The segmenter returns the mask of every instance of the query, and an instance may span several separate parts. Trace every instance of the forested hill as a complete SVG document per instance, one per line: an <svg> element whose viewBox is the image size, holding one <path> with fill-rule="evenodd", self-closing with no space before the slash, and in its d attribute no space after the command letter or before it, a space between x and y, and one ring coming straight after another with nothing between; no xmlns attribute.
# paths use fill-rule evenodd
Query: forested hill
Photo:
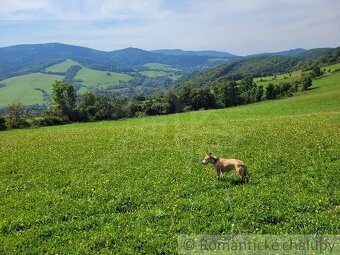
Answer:
<svg viewBox="0 0 340 255"><path fill-rule="evenodd" d="M309 70L316 66L322 67L340 62L340 47L333 49L317 49L307 50L295 56L287 56L265 55L248 57L240 61L229 62L197 75L180 81L175 86L175 88L186 86L194 88L195 87L209 86L213 85L220 80L239 80L247 76L253 77L253 78L273 75L290 72L296 70Z"/></svg>
<svg viewBox="0 0 340 255"><path fill-rule="evenodd" d="M186 51L179 49L162 49L160 50L153 50L152 52L166 55L181 56L190 56L188 55L195 56L207 56L219 58L225 58L238 59L242 57L230 53L217 51Z"/></svg>
<svg viewBox="0 0 340 255"><path fill-rule="evenodd" d="M221 57L207 55L197 55L193 54L181 55L167 55L163 54L130 47L125 49L106 52L84 47L69 45L58 43L48 43L46 44L18 45L0 48L0 80L16 75L38 72L51 65L70 59L79 63L86 67L98 70L125 72L131 72L131 69L142 66L143 64L154 63L166 64L184 70L200 70L210 68L229 60L225 56L221 63ZM215 58L217 61L210 61Z"/></svg>

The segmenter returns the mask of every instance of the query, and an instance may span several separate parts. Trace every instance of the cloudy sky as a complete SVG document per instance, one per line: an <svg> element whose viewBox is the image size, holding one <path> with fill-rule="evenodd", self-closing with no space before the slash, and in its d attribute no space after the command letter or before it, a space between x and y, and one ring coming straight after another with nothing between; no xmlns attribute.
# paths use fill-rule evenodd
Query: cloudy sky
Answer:
<svg viewBox="0 0 340 255"><path fill-rule="evenodd" d="M301 47L307 49L319 47L333 47L340 46L340 0L0 0L0 47L18 44L56 42L79 45L107 51L128 47L136 47L148 50L167 48L179 48L187 50L220 50L241 55L245 55L254 53L278 51Z"/></svg>

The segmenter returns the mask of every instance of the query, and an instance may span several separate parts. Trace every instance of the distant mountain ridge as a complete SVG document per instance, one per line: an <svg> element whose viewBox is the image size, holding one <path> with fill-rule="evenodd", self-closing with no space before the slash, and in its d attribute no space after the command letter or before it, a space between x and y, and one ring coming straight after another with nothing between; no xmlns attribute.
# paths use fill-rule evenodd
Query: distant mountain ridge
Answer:
<svg viewBox="0 0 340 255"><path fill-rule="evenodd" d="M237 61L254 57L269 56L278 56L291 57L298 56L302 59L313 57L331 50L327 48L307 50L300 48L285 51L270 53L265 53L243 57L226 52L209 50L203 51L187 51L179 49L165 49L148 51L132 47L113 51L105 51L97 50L86 47L70 45L59 43L47 43L45 44L30 44L9 46L0 48L0 80L19 75L42 71L47 67L59 62L69 59L73 60L87 67L97 70L117 71L123 73L134 71L136 68L140 68L149 63L156 63L169 65L175 68L179 68L185 72L191 73L194 71L203 71L215 67L224 63Z"/></svg>
<svg viewBox="0 0 340 255"><path fill-rule="evenodd" d="M276 52L267 52L256 54L252 54L247 57L260 56L266 55L279 56L293 56L301 54L305 52L306 50L302 48L295 48L297 49L292 49L284 51Z"/></svg>
<svg viewBox="0 0 340 255"><path fill-rule="evenodd" d="M179 49L160 49L158 50L152 50L152 52L166 55L181 56L193 55L194 56L201 56L223 58L239 58L241 57L230 53L218 51L209 50L203 51L187 51Z"/></svg>
<svg viewBox="0 0 340 255"><path fill-rule="evenodd" d="M227 52L210 50L202 51L187 51L179 49L161 49L157 50L152 50L151 52L164 54L165 55L181 56L186 55L191 55L202 56L227 58L238 59L242 58L245 56L241 56L233 54ZM256 54L252 54L245 57L247 57L260 56L264 55L285 56L293 56L301 54L305 52L306 50L302 48L295 48L297 49L292 49L284 51L274 52L265 52Z"/></svg>
<svg viewBox="0 0 340 255"><path fill-rule="evenodd" d="M209 68L217 65L221 62L213 62L209 61L214 56L207 56L191 54L175 55L167 55L135 48L128 48L106 52L85 47L56 43L48 43L44 44L18 45L0 48L0 80L15 75L19 72L24 73L30 73L35 72L52 64L67 59L71 59L91 68L97 68L110 70L117 69L124 71L124 69L131 69L147 63L157 63L170 65L184 69L193 70L197 68Z"/></svg>

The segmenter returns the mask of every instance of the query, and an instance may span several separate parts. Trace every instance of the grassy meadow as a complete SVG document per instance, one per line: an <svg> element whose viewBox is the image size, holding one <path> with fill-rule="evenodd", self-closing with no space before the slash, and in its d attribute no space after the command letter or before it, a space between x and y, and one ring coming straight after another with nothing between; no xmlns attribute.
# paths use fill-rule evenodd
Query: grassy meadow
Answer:
<svg viewBox="0 0 340 255"><path fill-rule="evenodd" d="M275 84L273 85L278 84L285 82L289 82L300 79L302 75L302 71L294 71L294 72L272 76L268 76L264 77L255 78L254 81L255 82L259 85L267 86L269 83Z"/></svg>
<svg viewBox="0 0 340 255"><path fill-rule="evenodd" d="M62 80L66 77L63 75L58 75L50 73L34 73L32 74L22 75L13 77L0 81L0 108L5 107L9 104L15 102L20 102L25 105L42 104L44 101L43 93L35 88L39 88L44 90L51 95L52 86L56 80ZM45 69L44 72L62 73L66 73L69 68L74 65L79 65L83 68L79 70L74 78L81 87L77 92L80 94L84 93L89 90L98 89L104 89L110 86L112 91L121 92L128 90L129 84L122 88L122 84L126 83L133 79L131 75L124 73L101 71L88 68L72 60L66 60L60 63L55 64ZM147 70L133 73L151 78L168 77L173 80L176 80L181 77L182 71L183 70L174 68L168 65L157 63L149 63L142 66ZM115 85L118 88L115 90Z"/></svg>
<svg viewBox="0 0 340 255"><path fill-rule="evenodd" d="M176 68L175 68L170 65L163 64L159 63L146 63L148 64L144 64L143 67L145 67L151 70L168 71L177 71L181 72L183 70Z"/></svg>
<svg viewBox="0 0 340 255"><path fill-rule="evenodd" d="M153 78L158 77L168 77L173 80L176 80L181 77L181 75L183 71L180 69L174 68L170 65L163 64L157 63L146 63L148 64L144 64L143 67L149 69L147 70L141 71L139 72L141 75Z"/></svg>
<svg viewBox="0 0 340 255"><path fill-rule="evenodd" d="M312 71L308 71L302 72L300 69L299 71L295 71L288 73L271 76L262 77L254 78L254 82L255 82L259 85L266 86L270 83L274 84L274 85L286 82L291 82L300 79L303 73L307 74L311 72ZM324 75L328 75L334 72L336 72L340 70L340 63L332 65L320 68Z"/></svg>
<svg viewBox="0 0 340 255"><path fill-rule="evenodd" d="M294 97L232 108L117 121L77 124L35 129L13 130L0 133L0 254L26 253L81 254L176 254L178 234L328 234L338 234L340 227L340 171L340 131L340 71L326 77L314 80L312 89ZM201 165L204 154L209 151L219 156L242 159L248 166L252 181L248 184L241 183L234 172L226 175L226 179L218 183L212 165Z"/></svg>
<svg viewBox="0 0 340 255"><path fill-rule="evenodd" d="M51 95L52 86L56 80L63 80L66 76L61 75L42 73L34 73L32 74L22 75L13 77L0 81L0 92L0 108L14 102L20 102L25 105L42 104L44 99L43 93L35 88L39 88L44 90ZM121 83L127 82L133 78L127 74L94 70L83 66L82 68L75 77L75 79L81 80L80 84L83 85L77 93L83 93L94 88L104 88L117 85ZM65 72L73 65L81 65L73 60L67 60L51 66L45 69L46 72Z"/></svg>
<svg viewBox="0 0 340 255"><path fill-rule="evenodd" d="M62 62L51 66L45 69L46 72L66 72L71 66L76 65L80 65L79 63L72 60L66 60Z"/></svg>
<svg viewBox="0 0 340 255"><path fill-rule="evenodd" d="M141 75L151 77L163 77L168 75L168 73L167 72L156 70L158 71L152 70L154 71L143 71L139 72Z"/></svg>
<svg viewBox="0 0 340 255"><path fill-rule="evenodd" d="M82 67L82 69L78 71L77 76L76 74L75 79L79 79L82 80L82 84L86 87L81 89L80 93L84 92L89 89L97 87L98 88L103 88L107 87L111 85L117 85L123 82L126 82L132 79L132 77L126 74L113 72L101 71L91 69L84 67Z"/></svg>
<svg viewBox="0 0 340 255"><path fill-rule="evenodd" d="M47 93L51 93L52 89L52 84L57 80L61 80L65 77L60 75L38 73L34 73L30 74L12 77L5 80L0 81L0 84L5 84L5 86L0 88L0 107L4 107L11 103L16 102L20 102L26 105L39 104L43 103L43 93L35 89L38 88L45 90Z"/></svg>

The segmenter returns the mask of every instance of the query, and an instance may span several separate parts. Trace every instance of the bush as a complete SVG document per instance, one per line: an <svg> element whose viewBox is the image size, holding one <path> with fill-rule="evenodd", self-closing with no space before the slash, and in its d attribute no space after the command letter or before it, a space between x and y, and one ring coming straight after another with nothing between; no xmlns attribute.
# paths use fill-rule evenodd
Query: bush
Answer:
<svg viewBox="0 0 340 255"><path fill-rule="evenodd" d="M193 110L191 105L187 106L185 106L183 110L183 112L189 112Z"/></svg>
<svg viewBox="0 0 340 255"><path fill-rule="evenodd" d="M303 77L301 81L300 86L301 91L304 91L309 89L312 85L312 81L311 77L307 76L305 77Z"/></svg>
<svg viewBox="0 0 340 255"><path fill-rule="evenodd" d="M17 120L13 119L10 119L9 123L9 127L15 129L13 128L19 129L26 128L30 127L30 124L28 120L24 119Z"/></svg>
<svg viewBox="0 0 340 255"><path fill-rule="evenodd" d="M8 128L7 124L7 120L5 116L1 115L0 116L0 131L7 130Z"/></svg>
<svg viewBox="0 0 340 255"><path fill-rule="evenodd" d="M191 98L191 105L194 110L203 109L210 109L215 108L216 104L216 100L214 96L211 92L209 88L203 88L199 89L196 89L192 91Z"/></svg>
<svg viewBox="0 0 340 255"><path fill-rule="evenodd" d="M265 94L265 98L268 100L275 99L276 97L276 91L275 87L271 82L266 88Z"/></svg>
<svg viewBox="0 0 340 255"><path fill-rule="evenodd" d="M317 66L312 69L312 73L311 74L313 78L315 78L320 77L323 73L320 68L320 67Z"/></svg>
<svg viewBox="0 0 340 255"><path fill-rule="evenodd" d="M32 122L32 127L37 127L50 126L61 125L66 123L68 122L64 120L59 117L55 116L48 116L44 117L34 118Z"/></svg>
<svg viewBox="0 0 340 255"><path fill-rule="evenodd" d="M136 112L135 115L135 117L139 117L138 118L140 117L144 117L148 115L144 112Z"/></svg>
<svg viewBox="0 0 340 255"><path fill-rule="evenodd" d="M8 124L9 128L26 128L30 126L29 122L27 120L26 107L21 103L13 103L8 105Z"/></svg>

